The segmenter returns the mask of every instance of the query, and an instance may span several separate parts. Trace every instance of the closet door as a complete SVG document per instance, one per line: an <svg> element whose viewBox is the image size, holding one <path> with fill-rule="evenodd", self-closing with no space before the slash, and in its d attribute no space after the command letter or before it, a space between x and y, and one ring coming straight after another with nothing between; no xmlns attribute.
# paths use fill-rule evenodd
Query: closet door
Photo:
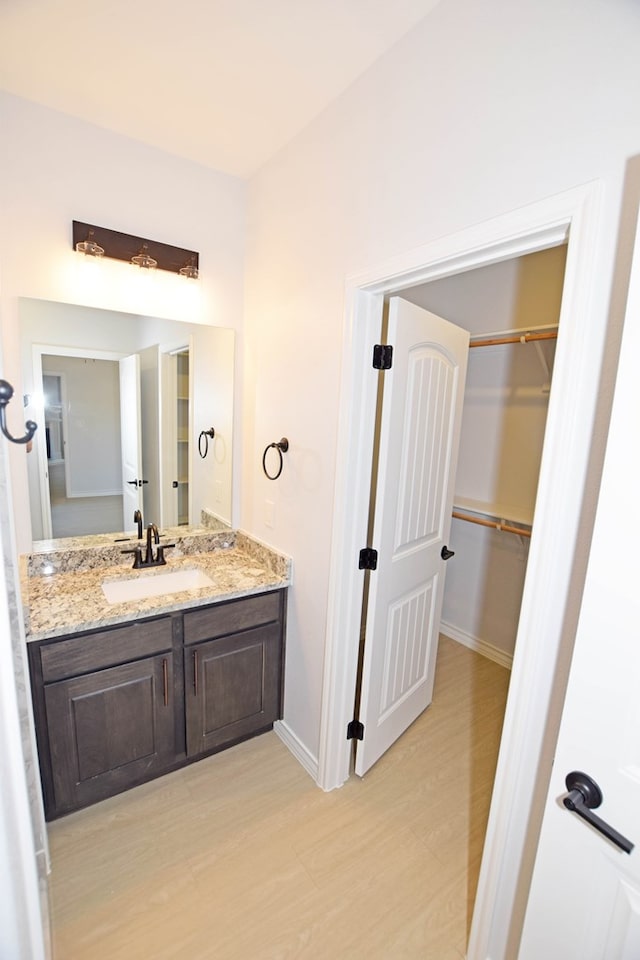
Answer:
<svg viewBox="0 0 640 960"><path fill-rule="evenodd" d="M371 573L363 667L360 718L364 725L364 739L357 744L355 771L362 776L431 702L444 583L445 561L441 555L449 535L469 342L469 332L399 298L391 298L388 341L393 347L393 366L385 375L373 544L378 552L377 569Z"/></svg>

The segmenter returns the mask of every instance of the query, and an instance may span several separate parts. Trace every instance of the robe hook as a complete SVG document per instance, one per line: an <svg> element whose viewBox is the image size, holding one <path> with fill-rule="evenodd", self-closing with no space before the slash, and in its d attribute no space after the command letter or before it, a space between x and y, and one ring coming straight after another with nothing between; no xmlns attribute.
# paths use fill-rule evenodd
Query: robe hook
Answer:
<svg viewBox="0 0 640 960"><path fill-rule="evenodd" d="M0 380L0 429L6 438L12 442L18 444L26 444L32 439L38 425L33 421L27 420L25 425L27 432L22 438L13 437L8 431L6 424L6 407L13 397L14 391L13 387L8 381Z"/></svg>

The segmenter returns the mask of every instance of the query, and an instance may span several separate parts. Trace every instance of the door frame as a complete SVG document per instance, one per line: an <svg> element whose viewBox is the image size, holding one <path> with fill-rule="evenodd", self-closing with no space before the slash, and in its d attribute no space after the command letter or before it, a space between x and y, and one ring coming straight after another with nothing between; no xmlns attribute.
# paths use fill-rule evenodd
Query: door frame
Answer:
<svg viewBox="0 0 640 960"><path fill-rule="evenodd" d="M53 356L118 361L127 355L119 352L96 350L86 348L34 343L32 348L33 366L33 382L37 401L34 406L39 422L44 423L43 366L42 357L48 355ZM52 539L52 521L45 430L39 430L34 437L38 460L38 483L43 534L43 539ZM65 476L69 465L65 464ZM66 425L66 412L63 416Z"/></svg>
<svg viewBox="0 0 640 960"><path fill-rule="evenodd" d="M565 632L568 599L581 594L584 571L574 571L574 552L581 520L582 492L587 471L605 331L593 308L594 266L598 248L602 187L597 180L427 244L347 279L333 530L317 783L326 791L341 786L350 776L351 744L346 738L346 725L352 718L356 679L363 578L356 558L366 542L377 383L364 360L380 335L383 297L409 287L566 243L568 247L553 379L541 466L535 522L531 543L513 667L468 953L469 960L503 955L495 943L504 942L517 904L519 916L531 873L521 869L539 830L536 804L545 800L556 729L546 730L554 704L565 695L555 685L557 659L566 658L576 631ZM532 770L540 790L532 792Z"/></svg>

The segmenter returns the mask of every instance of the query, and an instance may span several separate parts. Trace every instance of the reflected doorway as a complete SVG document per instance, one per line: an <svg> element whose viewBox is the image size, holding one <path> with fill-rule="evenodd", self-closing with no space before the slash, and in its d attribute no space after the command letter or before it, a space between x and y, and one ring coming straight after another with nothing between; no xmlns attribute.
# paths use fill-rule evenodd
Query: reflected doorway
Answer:
<svg viewBox="0 0 640 960"><path fill-rule="evenodd" d="M42 360L47 469L52 537L59 538L120 531L122 524L122 494L119 485L109 487L111 471L119 468L119 401L117 387L117 363L111 360L43 355ZM91 390L83 389L90 382Z"/></svg>

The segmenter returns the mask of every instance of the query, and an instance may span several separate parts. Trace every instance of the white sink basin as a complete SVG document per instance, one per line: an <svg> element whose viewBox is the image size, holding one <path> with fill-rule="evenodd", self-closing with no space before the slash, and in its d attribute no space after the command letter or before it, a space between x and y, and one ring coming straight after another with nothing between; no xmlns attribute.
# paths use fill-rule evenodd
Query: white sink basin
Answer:
<svg viewBox="0 0 640 960"><path fill-rule="evenodd" d="M102 589L108 603L120 603L132 600L137 600L212 586L213 582L209 576L199 569L185 569L149 575L144 575L122 580L106 581L102 583Z"/></svg>

